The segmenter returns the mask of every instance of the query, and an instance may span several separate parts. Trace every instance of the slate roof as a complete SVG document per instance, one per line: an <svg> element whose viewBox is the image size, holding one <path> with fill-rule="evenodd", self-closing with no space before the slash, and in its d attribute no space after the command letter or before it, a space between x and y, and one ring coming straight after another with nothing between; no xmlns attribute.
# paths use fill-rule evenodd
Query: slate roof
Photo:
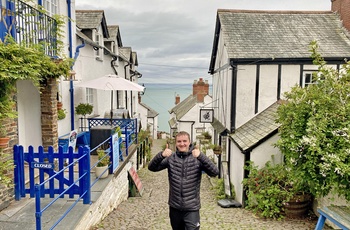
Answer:
<svg viewBox="0 0 350 230"><path fill-rule="evenodd" d="M218 9L217 14L216 35L214 39L214 43L211 63L211 67L214 65L219 32L222 30L223 40L227 49L229 58L236 59L269 58L269 59L282 58L310 58L309 45L312 40L317 40L320 47L319 52L325 58L330 57L344 57L344 55L350 56L350 42L345 28L343 28L338 15L330 11L266 11L236 10Z"/></svg>
<svg viewBox="0 0 350 230"><path fill-rule="evenodd" d="M276 123L275 121L277 113L277 109L279 105L279 102L276 102L266 109L257 115L246 123L235 130L235 133L231 134L230 136L239 148L244 152L245 152L255 147L272 134L276 132L281 124Z"/></svg>
<svg viewBox="0 0 350 230"><path fill-rule="evenodd" d="M219 134L225 131L226 130L228 131L226 127L222 124L221 124L219 120L217 120L214 116L214 120L213 123L211 123L212 126Z"/></svg>
<svg viewBox="0 0 350 230"><path fill-rule="evenodd" d="M147 110L147 117L149 118L153 118L159 115L159 113L147 105L141 102L140 105L144 106Z"/></svg>
<svg viewBox="0 0 350 230"><path fill-rule="evenodd" d="M102 26L103 32L105 38L109 38L108 30L107 29L107 25L103 10L77 10L75 11L76 15L76 24L78 28L83 30L88 29L94 29L99 28L100 24Z"/></svg>
<svg viewBox="0 0 350 230"><path fill-rule="evenodd" d="M138 62L137 53L136 52L132 52L132 56L133 62L135 66L138 66Z"/></svg>
<svg viewBox="0 0 350 230"><path fill-rule="evenodd" d="M121 47L122 47L122 43L119 30L119 26L117 25L109 25L107 26L109 34L109 38L104 39L108 41L113 41L117 40L118 42L118 46Z"/></svg>
<svg viewBox="0 0 350 230"><path fill-rule="evenodd" d="M126 61L132 61L132 51L131 47L121 47L119 50L119 54L123 57L124 57Z"/></svg>
<svg viewBox="0 0 350 230"><path fill-rule="evenodd" d="M171 129L177 128L176 127L176 122L175 118L171 118L168 122L169 125Z"/></svg>
<svg viewBox="0 0 350 230"><path fill-rule="evenodd" d="M197 104L197 97L192 95L191 95L179 103L174 107L170 110L169 111L170 115L171 113L175 113L176 115L176 119L179 120L191 109Z"/></svg>

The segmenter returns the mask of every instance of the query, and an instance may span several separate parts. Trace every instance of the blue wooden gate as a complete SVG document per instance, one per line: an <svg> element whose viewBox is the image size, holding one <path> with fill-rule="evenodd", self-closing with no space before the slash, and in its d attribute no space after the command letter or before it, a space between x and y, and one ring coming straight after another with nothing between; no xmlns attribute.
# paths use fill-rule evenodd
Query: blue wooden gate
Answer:
<svg viewBox="0 0 350 230"><path fill-rule="evenodd" d="M44 149L41 145L38 149L38 152L34 152L34 149L31 145L28 149L28 152L24 152L23 146L15 145L14 148L14 160L15 168L14 172L15 194L15 199L19 200L27 194L30 194L30 197L35 197L36 186L41 185L40 192L40 196L44 198L47 193L52 199L57 193L61 198L67 193L71 199L76 194L82 196L84 196L83 201L84 204L89 204L91 200L90 177L90 151L89 147L79 147L78 152L73 152L73 148L69 147L68 152L64 152L62 147L60 146L58 152L54 152L53 147L49 147L47 152L44 152ZM78 173L74 173L74 168L78 168ZM26 187L26 180L30 180ZM68 163L66 166L65 164L68 158ZM25 178L27 174L29 178ZM25 161L27 165L25 168Z"/></svg>

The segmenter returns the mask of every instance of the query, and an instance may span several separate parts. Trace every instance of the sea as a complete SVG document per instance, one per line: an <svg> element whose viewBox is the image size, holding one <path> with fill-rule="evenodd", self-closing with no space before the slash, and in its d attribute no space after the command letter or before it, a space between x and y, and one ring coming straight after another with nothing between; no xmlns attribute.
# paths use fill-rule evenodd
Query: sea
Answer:
<svg viewBox="0 0 350 230"><path fill-rule="evenodd" d="M169 111L175 106L175 99L176 95L180 95L180 101L182 101L190 95L192 94L192 84L190 83L185 84L163 83L143 83L146 88L144 95L143 94L141 98L141 102L145 104L151 108L159 113L158 118L158 131L162 131L170 133L170 128L168 122L170 119L170 115Z"/></svg>

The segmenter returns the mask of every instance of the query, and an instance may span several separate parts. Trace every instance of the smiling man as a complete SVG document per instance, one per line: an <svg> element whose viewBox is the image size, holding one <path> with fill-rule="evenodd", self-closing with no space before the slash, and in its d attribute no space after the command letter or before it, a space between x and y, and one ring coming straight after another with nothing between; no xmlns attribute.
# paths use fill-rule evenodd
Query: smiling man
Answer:
<svg viewBox="0 0 350 230"><path fill-rule="evenodd" d="M217 176L219 172L216 166L205 154L201 153L197 146L193 146L190 141L190 135L186 132L182 131L177 134L175 138L176 146L176 152L174 153L169 149L167 145L164 151L158 153L151 161L148 167L149 171L160 171L164 169L168 169L169 190L169 198L168 202L170 209L169 213L171 225L173 230L195 230L200 229L200 219L199 210L201 205L200 202L200 188L202 173L202 171L206 172L211 177Z"/></svg>

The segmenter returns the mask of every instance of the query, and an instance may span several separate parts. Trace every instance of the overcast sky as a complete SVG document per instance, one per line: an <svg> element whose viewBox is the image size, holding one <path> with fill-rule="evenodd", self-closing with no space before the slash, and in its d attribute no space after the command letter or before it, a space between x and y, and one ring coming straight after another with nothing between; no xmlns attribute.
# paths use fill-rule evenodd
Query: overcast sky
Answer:
<svg viewBox="0 0 350 230"><path fill-rule="evenodd" d="M94 0L76 0L76 9L85 10L100 9L105 11L106 20L108 25L119 25L123 47L131 47L133 51L137 52L139 65L137 70L143 75L138 82L147 83L191 83L200 77L211 82L211 77L208 73L215 26L217 9L239 9L262 10L331 10L331 0L102 0L98 1Z"/></svg>

